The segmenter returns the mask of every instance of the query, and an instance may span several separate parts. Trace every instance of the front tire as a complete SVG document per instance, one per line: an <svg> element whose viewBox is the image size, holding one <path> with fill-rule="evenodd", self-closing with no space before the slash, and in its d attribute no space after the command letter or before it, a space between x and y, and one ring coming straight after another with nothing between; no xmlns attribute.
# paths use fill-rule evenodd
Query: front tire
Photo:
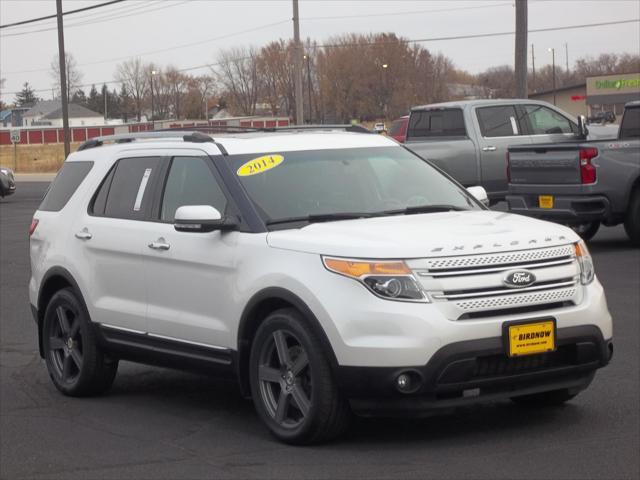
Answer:
<svg viewBox="0 0 640 480"><path fill-rule="evenodd" d="M71 288L65 288L54 294L46 308L42 332L46 365L54 385L64 394L70 396L88 396L103 393L111 387L117 371L118 362L107 358L100 349L95 333L91 325L89 315L84 305Z"/></svg>
<svg viewBox="0 0 640 480"><path fill-rule="evenodd" d="M296 309L282 309L271 313L259 327L252 343L250 359L250 384L254 403L257 413L275 437L284 442L292 444L306 444L317 443L335 438L345 431L349 424L351 413L347 402L339 392L327 357L322 348L320 341L301 314Z"/></svg>
<svg viewBox="0 0 640 480"><path fill-rule="evenodd" d="M571 225L571 227L583 240L588 241L592 239L596 234L600 227L600 222L596 221L595 222L591 222L575 225Z"/></svg>
<svg viewBox="0 0 640 480"><path fill-rule="evenodd" d="M635 246L640 246L640 188L636 188L632 195L626 215L624 224L625 230L631 242Z"/></svg>

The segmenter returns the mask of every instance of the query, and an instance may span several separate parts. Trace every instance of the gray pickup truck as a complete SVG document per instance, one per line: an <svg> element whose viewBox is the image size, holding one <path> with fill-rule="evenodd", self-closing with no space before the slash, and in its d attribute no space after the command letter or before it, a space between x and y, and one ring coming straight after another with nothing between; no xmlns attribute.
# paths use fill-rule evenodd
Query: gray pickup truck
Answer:
<svg viewBox="0 0 640 480"><path fill-rule="evenodd" d="M593 237L601 224L613 226L624 222L625 229L633 244L640 245L640 101L627 103L617 138L612 140L514 146L509 148L508 170L509 178L509 192L507 200L511 212L541 218L571 225L586 239ZM584 130L582 117L579 128Z"/></svg>
<svg viewBox="0 0 640 480"><path fill-rule="evenodd" d="M406 147L439 166L466 187L479 185L485 188L492 202L503 200L507 193L506 157L507 147L511 145L568 142L580 139L577 119L548 103L533 100L501 99L448 102L411 108L406 141ZM614 138L617 132L616 127L606 126L591 127L590 138Z"/></svg>

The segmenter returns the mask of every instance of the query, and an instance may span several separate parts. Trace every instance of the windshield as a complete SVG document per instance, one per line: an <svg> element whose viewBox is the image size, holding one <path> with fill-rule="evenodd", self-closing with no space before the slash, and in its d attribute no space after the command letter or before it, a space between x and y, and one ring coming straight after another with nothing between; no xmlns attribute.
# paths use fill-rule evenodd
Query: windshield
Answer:
<svg viewBox="0 0 640 480"><path fill-rule="evenodd" d="M429 211L428 206L438 206L433 211L480 209L470 198L468 194L423 160L399 146L321 150L239 155L229 157L232 168L265 221L269 223L284 223L288 220L314 221L313 217L322 222L334 217L352 218L381 215L420 213Z"/></svg>

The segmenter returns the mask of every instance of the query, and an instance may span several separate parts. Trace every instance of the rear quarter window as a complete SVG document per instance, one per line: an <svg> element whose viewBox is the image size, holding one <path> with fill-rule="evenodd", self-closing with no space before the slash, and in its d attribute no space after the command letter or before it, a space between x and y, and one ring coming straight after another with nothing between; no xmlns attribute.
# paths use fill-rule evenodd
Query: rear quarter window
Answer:
<svg viewBox="0 0 640 480"><path fill-rule="evenodd" d="M412 112L410 116L407 138L453 137L467 136L463 113L461 109L451 109L416 111Z"/></svg>
<svg viewBox="0 0 640 480"><path fill-rule="evenodd" d="M620 139L640 138L640 107L634 107L632 108L628 108L624 114L622 123L620 127Z"/></svg>
<svg viewBox="0 0 640 480"><path fill-rule="evenodd" d="M89 161L78 161L76 162L65 162L61 170L60 170L50 186L39 208L42 211L60 211L68 202L87 175L93 166L93 162Z"/></svg>

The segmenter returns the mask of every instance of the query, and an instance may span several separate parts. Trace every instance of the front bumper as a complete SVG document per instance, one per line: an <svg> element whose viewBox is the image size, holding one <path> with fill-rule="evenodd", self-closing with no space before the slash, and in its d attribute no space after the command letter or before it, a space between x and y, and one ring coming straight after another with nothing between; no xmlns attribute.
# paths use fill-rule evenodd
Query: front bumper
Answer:
<svg viewBox="0 0 640 480"><path fill-rule="evenodd" d="M539 208L538 203L538 195L530 194L521 194L517 195L507 195L506 199L508 203L509 212L552 221L567 223L583 223L597 221L607 221L611 216L611 207L608 198L604 196L592 195L586 196L554 195L554 205L552 209L547 209Z"/></svg>
<svg viewBox="0 0 640 480"><path fill-rule="evenodd" d="M596 369L606 366L613 353L613 341L604 339L599 328L592 325L557 329L557 349L553 352L516 358L510 358L505 354L502 337L498 337L452 343L438 350L425 365L409 367L338 367L337 378L340 389L349 399L354 411L361 415L413 415L475 403L552 390L569 389L573 394L587 387L593 378ZM409 373L416 385L411 393L401 393L396 386L396 378L403 373Z"/></svg>

